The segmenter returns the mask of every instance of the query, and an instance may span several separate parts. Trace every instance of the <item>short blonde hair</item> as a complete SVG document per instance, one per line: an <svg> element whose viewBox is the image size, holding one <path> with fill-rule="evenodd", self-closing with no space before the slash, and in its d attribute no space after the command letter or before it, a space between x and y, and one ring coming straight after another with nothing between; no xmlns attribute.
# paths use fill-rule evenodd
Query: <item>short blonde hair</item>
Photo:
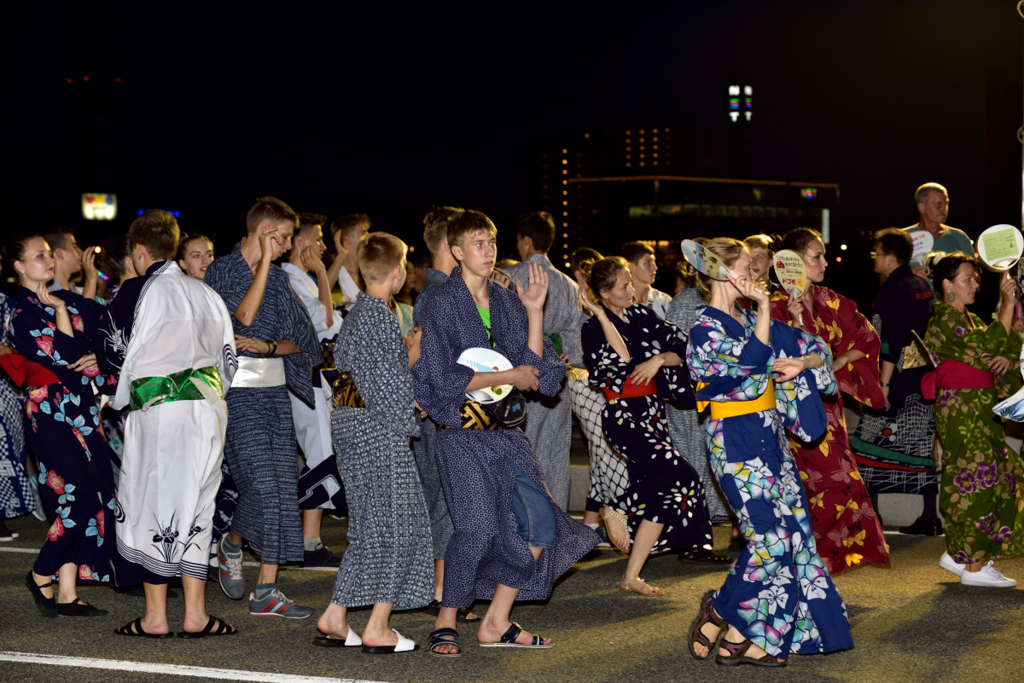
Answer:
<svg viewBox="0 0 1024 683"><path fill-rule="evenodd" d="M365 282L369 284L375 284L384 281L396 267L400 265L407 252L408 247L402 240L391 234L384 232L373 232L360 242L357 248L357 261L359 270Z"/></svg>

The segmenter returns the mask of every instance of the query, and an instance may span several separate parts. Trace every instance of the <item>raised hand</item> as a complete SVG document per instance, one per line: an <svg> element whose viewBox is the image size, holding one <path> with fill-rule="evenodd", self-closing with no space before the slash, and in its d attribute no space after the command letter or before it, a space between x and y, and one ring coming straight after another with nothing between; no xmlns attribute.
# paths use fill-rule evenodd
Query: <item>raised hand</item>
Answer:
<svg viewBox="0 0 1024 683"><path fill-rule="evenodd" d="M787 308L789 311L791 318L796 322L799 327L803 327L803 321L802 317L804 309L804 303L801 297L794 296L792 292L787 291Z"/></svg>
<svg viewBox="0 0 1024 683"><path fill-rule="evenodd" d="M343 261L347 259L348 251L343 245L342 231L338 230L333 233L333 242L337 252Z"/></svg>
<svg viewBox="0 0 1024 683"><path fill-rule="evenodd" d="M760 304L766 304L768 301L768 295L758 287L757 281L746 276L734 276L731 272L727 272L728 279L736 288L743 297L748 298Z"/></svg>
<svg viewBox="0 0 1024 683"><path fill-rule="evenodd" d="M547 293L548 283L548 277L545 271L539 264L531 263L529 267L529 289L525 292L520 281L516 279L516 290L519 298L528 312L542 312Z"/></svg>
<svg viewBox="0 0 1024 683"><path fill-rule="evenodd" d="M593 301L588 286L583 284L579 287L578 294L579 304L586 310L592 314L599 317L605 314L603 306Z"/></svg>
<svg viewBox="0 0 1024 683"><path fill-rule="evenodd" d="M1013 302L1017 297L1017 286L1015 281L1010 275L1009 271L1007 271L1002 278L1000 284L1000 292L1002 293L1004 302Z"/></svg>
<svg viewBox="0 0 1024 683"><path fill-rule="evenodd" d="M269 261L273 259L274 243L278 241L276 229L267 225L258 232L258 237L262 260Z"/></svg>
<svg viewBox="0 0 1024 683"><path fill-rule="evenodd" d="M38 284L36 292L40 302L45 306L52 308L56 311L62 311L66 310L66 304L63 299L60 298L49 292L44 282L39 284Z"/></svg>
<svg viewBox="0 0 1024 683"><path fill-rule="evenodd" d="M320 251L319 244L313 244L303 248L300 254L300 257L303 267L312 272L319 274L327 270L320 256Z"/></svg>
<svg viewBox="0 0 1024 683"><path fill-rule="evenodd" d="M99 275L99 270L95 263L97 255L95 247L89 247L84 252L82 258L82 266L86 279L96 279Z"/></svg>

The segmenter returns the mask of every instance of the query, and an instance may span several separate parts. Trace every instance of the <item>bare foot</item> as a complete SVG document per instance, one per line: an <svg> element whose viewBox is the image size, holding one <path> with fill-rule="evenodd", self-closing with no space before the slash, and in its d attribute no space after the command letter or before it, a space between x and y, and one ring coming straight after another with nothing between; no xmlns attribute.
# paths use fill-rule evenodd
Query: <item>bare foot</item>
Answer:
<svg viewBox="0 0 1024 683"><path fill-rule="evenodd" d="M206 628L207 623L209 623L209 616L205 611L200 614L186 614L183 623L183 629L185 632L196 633ZM213 629L216 630L216 623Z"/></svg>
<svg viewBox="0 0 1024 683"><path fill-rule="evenodd" d="M362 641L364 645L377 647L384 646L392 646L397 645L399 641L397 633L389 628L382 629L372 629L368 626L364 631L362 635Z"/></svg>
<svg viewBox="0 0 1024 683"><path fill-rule="evenodd" d="M511 625L511 622L505 622L505 626L491 624L484 620L481 624L477 632L477 640L481 643L496 643L501 641L501 638ZM522 630L515 642L523 645L530 645L533 641L534 635L524 630ZM550 645L552 640L545 638L542 639L544 645Z"/></svg>
<svg viewBox="0 0 1024 683"><path fill-rule="evenodd" d="M333 639L346 640L351 629L346 622L346 618L347 610L331 603L318 620L317 625L317 629L323 634Z"/></svg>
<svg viewBox="0 0 1024 683"><path fill-rule="evenodd" d="M661 594L660 589L649 585L642 579L639 576L627 579L624 575L620 583L620 590L624 592L633 592L638 594L651 596Z"/></svg>
<svg viewBox="0 0 1024 683"><path fill-rule="evenodd" d="M629 529L622 515L605 505L601 510L601 514L604 519L609 538L615 546L623 552L628 553L630 550L630 542Z"/></svg>
<svg viewBox="0 0 1024 683"><path fill-rule="evenodd" d="M706 622L699 632L710 642L714 643L716 640L721 629L712 622ZM693 648L698 657L705 660L710 654L710 650L699 642L693 642Z"/></svg>
<svg viewBox="0 0 1024 683"><path fill-rule="evenodd" d="M165 614L161 617L151 619L148 615L141 618L141 628L147 633L155 635L165 634L170 632L169 625Z"/></svg>

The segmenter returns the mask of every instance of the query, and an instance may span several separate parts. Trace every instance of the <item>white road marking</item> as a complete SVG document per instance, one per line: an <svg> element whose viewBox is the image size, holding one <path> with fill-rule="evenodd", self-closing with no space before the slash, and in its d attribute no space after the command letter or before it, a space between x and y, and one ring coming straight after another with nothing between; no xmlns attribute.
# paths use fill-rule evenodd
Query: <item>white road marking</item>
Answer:
<svg viewBox="0 0 1024 683"><path fill-rule="evenodd" d="M360 679L340 678L297 675L183 665L162 664L94 658L61 656L56 655L0 651L0 661L27 664L38 664L70 667L171 675L199 678L266 683L379 683Z"/></svg>

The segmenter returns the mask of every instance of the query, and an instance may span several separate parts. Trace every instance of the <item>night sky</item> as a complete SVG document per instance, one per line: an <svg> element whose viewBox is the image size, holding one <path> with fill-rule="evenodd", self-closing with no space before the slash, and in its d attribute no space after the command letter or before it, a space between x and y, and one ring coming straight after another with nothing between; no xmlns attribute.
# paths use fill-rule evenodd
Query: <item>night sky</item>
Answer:
<svg viewBox="0 0 1024 683"><path fill-rule="evenodd" d="M371 213L375 227L411 237L420 232L420 215L432 204L457 204L489 212L508 237L511 218L531 207L527 147L549 136L582 135L600 119L628 126L723 126L730 73L755 88L750 160L752 178L841 183L841 239L860 231L916 222L912 190L923 181L943 182L951 191L950 223L973 235L997 221L1020 225L1020 146L1014 137L1023 117L1024 23L1011 0L742 2L718 1L656 4L591 2L472 4L462 9L377 3L279 3L274 14L211 3L19 3L8 10L6 99L8 198L22 229L42 229L77 211L80 192L112 190L145 206L180 210L183 229L215 230L221 240L245 229L241 218L253 196L274 193L300 211ZM94 79L120 77L112 138L111 187L80 187L75 172L71 94L89 70ZM106 230L126 231L134 206L123 205L120 219Z"/></svg>

